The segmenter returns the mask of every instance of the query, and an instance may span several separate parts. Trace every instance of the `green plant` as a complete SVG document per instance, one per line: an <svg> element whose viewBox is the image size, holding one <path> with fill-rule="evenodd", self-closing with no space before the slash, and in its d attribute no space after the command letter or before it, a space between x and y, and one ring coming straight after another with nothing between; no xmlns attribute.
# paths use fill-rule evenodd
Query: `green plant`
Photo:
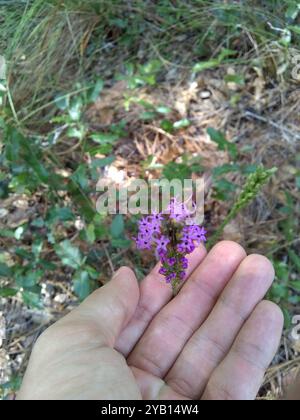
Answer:
<svg viewBox="0 0 300 420"><path fill-rule="evenodd" d="M230 221L236 217L238 213L250 203L257 195L262 187L276 171L278 168L266 169L262 167L258 167L256 171L248 176L247 180L241 192L235 201L228 214L216 231L210 238L207 244L207 247L210 248L217 242L223 231L225 227Z"/></svg>

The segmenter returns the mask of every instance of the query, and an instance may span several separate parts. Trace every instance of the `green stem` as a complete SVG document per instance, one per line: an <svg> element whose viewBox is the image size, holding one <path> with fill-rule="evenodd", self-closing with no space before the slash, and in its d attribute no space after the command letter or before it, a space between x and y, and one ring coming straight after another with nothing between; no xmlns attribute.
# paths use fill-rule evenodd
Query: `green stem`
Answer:
<svg viewBox="0 0 300 420"><path fill-rule="evenodd" d="M267 169L262 168L264 167L258 167L256 171L248 176L246 183L242 191L238 197L232 208L224 220L221 224L216 231L207 242L207 249L209 250L214 246L221 236L227 224L236 217L238 213L250 203L258 194L262 187L277 170L277 168Z"/></svg>

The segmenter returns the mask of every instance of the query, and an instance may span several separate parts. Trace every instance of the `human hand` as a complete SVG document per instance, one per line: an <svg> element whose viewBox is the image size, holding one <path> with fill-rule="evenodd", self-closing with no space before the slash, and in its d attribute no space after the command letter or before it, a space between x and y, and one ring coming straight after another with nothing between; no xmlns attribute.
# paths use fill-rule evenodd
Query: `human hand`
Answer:
<svg viewBox="0 0 300 420"><path fill-rule="evenodd" d="M282 331L283 321L282 313L275 304L262 300L273 281L274 273L272 265L265 257L258 255L246 256L245 252L237 243L225 241L216 245L207 255L203 247L198 248L190 257L188 278L177 296L172 300L172 291L163 281L156 267L139 285L133 272L127 268L120 269L111 281L88 297L80 306L43 333L35 345L18 399L94 399L99 400L134 399L234 399L255 399L266 370L277 349Z"/></svg>

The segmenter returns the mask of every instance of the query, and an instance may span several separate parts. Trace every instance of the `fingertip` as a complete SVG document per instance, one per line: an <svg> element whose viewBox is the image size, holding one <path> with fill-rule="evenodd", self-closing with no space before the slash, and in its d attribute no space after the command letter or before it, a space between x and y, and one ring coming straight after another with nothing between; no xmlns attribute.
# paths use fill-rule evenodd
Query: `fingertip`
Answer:
<svg viewBox="0 0 300 420"><path fill-rule="evenodd" d="M220 257L228 258L229 257L233 256L238 258L239 259L244 259L247 255L245 250L241 245L236 242L227 240L223 240L214 245L210 252L211 253L216 253L220 255Z"/></svg>
<svg viewBox="0 0 300 420"><path fill-rule="evenodd" d="M282 330L283 329L284 321L284 316L282 311L278 305L273 302L266 300L262 300L257 306L255 310L256 314L261 317L270 325L275 325L278 329Z"/></svg>
<svg viewBox="0 0 300 420"><path fill-rule="evenodd" d="M136 277L134 271L130 268L126 266L121 266L114 274L112 278L112 280L116 278L122 277L127 278L132 278L136 279Z"/></svg>
<svg viewBox="0 0 300 420"><path fill-rule="evenodd" d="M273 280L275 276L275 272L274 267L270 260L266 257L260 254L250 254L247 258L247 262L250 266L255 267L256 270L259 270L265 273L269 277Z"/></svg>
<svg viewBox="0 0 300 420"><path fill-rule="evenodd" d="M198 260L199 264L207 254L207 251L204 244L201 243L192 253L187 256L188 259L192 261L197 262Z"/></svg>
<svg viewBox="0 0 300 420"><path fill-rule="evenodd" d="M122 266L117 270L112 278L111 282L119 282L119 287L121 287L127 290L130 289L130 293L134 293L134 295L138 301L139 295L139 288L137 278L133 270L130 268L126 266Z"/></svg>

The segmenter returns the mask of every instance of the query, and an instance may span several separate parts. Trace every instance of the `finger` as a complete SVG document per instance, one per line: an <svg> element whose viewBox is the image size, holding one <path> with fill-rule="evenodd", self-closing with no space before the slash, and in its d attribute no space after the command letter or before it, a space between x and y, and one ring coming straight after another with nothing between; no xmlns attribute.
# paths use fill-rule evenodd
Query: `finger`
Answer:
<svg viewBox="0 0 300 420"><path fill-rule="evenodd" d="M114 348L116 340L123 328L127 325L135 311L139 300L139 289L136 277L132 270L126 267L122 267L115 274L111 281L93 293L76 309L61 321L64 325L70 321L73 325L76 318L79 329L81 324L85 325L88 322L90 330L93 324L98 331L98 335L103 339L103 344ZM56 327L60 325L57 322Z"/></svg>
<svg viewBox="0 0 300 420"><path fill-rule="evenodd" d="M131 367L132 371L142 396L142 400L182 400L189 399L172 390L162 379L149 373L134 367Z"/></svg>
<svg viewBox="0 0 300 420"><path fill-rule="evenodd" d="M215 246L201 264L193 273L190 278L177 296L155 317L130 356L128 361L132 365L138 368L146 370L151 373L163 378L175 361L187 341L193 333L204 321L213 307L218 297L246 254L242 247L233 242L225 241Z"/></svg>
<svg viewBox="0 0 300 420"><path fill-rule="evenodd" d="M195 333L188 342L166 378L167 382L177 391L194 398L198 398L203 392L211 374L226 355L244 323L256 306L264 297L267 291L271 285L274 277L274 270L272 265L265 257L258 255L250 255L243 260L233 277L223 292L219 300L207 319L203 324Z"/></svg>
<svg viewBox="0 0 300 420"><path fill-rule="evenodd" d="M238 336L228 355L214 372L208 383L203 396L203 400L254 400L262 383L265 372L272 360L278 348L283 326L283 316L281 310L274 304L263 300L256 308Z"/></svg>
<svg viewBox="0 0 300 420"><path fill-rule="evenodd" d="M116 348L120 352L127 357L142 335L152 319L166 303L170 301L173 296L172 288L166 284L163 276L159 274L160 264L158 264L152 272L141 282L140 291L140 299L134 315L131 321L121 334L117 341ZM189 267L187 271L187 277L190 275L206 256L206 251L203 245L201 245L188 257L189 261Z"/></svg>

